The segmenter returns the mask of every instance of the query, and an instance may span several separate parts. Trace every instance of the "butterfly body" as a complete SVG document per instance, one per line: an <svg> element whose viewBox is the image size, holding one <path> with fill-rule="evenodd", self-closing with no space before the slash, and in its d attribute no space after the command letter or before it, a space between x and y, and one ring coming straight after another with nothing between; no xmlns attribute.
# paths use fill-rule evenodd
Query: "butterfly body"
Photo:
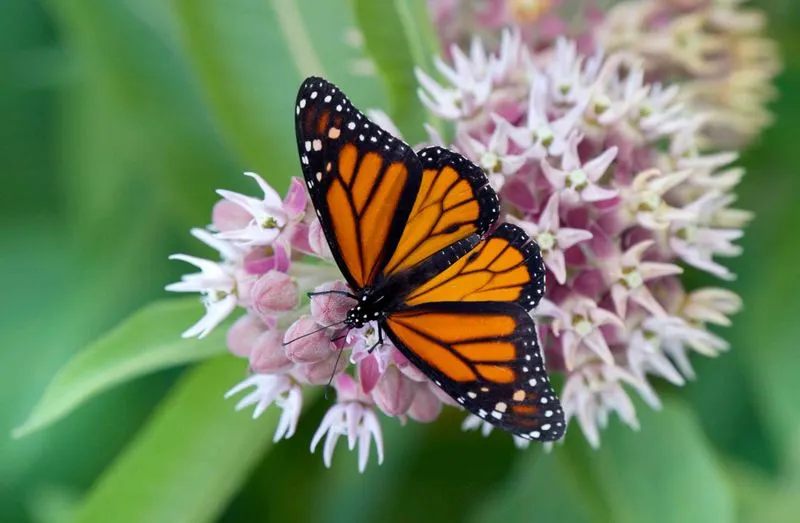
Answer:
<svg viewBox="0 0 800 523"><path fill-rule="evenodd" d="M457 153L435 146L416 151L369 120L333 85L320 78L308 78L298 92L295 121L299 155L309 193L334 258L356 299L344 322L347 328L357 328L376 321L380 345L386 337L415 365L464 408L488 422L524 438L547 441L562 437L565 427L563 413L546 374L533 320L528 313L539 301L544 293L544 269L538 246L520 228L504 222L489 232L499 217L499 201L481 169Z"/></svg>

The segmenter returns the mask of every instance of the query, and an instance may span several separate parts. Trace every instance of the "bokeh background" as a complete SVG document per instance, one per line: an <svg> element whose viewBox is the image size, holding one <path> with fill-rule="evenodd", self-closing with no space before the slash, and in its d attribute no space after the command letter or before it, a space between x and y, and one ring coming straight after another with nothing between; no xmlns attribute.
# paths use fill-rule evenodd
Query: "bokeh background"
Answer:
<svg viewBox="0 0 800 523"><path fill-rule="evenodd" d="M504 437L459 433L460 414L450 412L435 424L402 426L393 419L384 423L387 458L359 476L352 453L338 452L329 471L307 446L327 403L322 397L309 408L294 439L272 446L270 419L253 422L220 395L243 375L242 363L224 355L197 365L178 364L121 384L85 402L66 418L17 440L12 438L60 367L142 305L167 297L162 288L187 268L166 258L175 251L206 255L187 230L208 223L216 188L251 191L242 170L255 170L283 190L298 172L292 125L292 101L304 73L294 63L308 57L305 46L288 46L282 35L300 23L325 75L339 84L361 108L388 104L379 79L351 74L363 55L345 30L355 25L349 1L279 0L3 0L0 6L0 273L3 302L0 326L0 521L6 522L361 521L575 521L794 522L800 515L800 164L800 3L793 0L751 1L769 14L769 35L779 42L785 69L776 82L781 97L771 107L778 121L744 150L741 162L749 172L740 187L739 206L757 214L742 243L746 254L730 263L739 278L729 286L744 298L745 308L724 333L733 349L714 360L694 359L699 379L678 390L664 386L665 410L658 414L640 406L641 431L635 433L613 420L599 451L591 451L576 429L553 455L534 447L521 453ZM185 325L158 326L158 311L142 318L124 337L132 345L152 327L180 332ZM691 285L706 283L702 276L691 274Z"/></svg>

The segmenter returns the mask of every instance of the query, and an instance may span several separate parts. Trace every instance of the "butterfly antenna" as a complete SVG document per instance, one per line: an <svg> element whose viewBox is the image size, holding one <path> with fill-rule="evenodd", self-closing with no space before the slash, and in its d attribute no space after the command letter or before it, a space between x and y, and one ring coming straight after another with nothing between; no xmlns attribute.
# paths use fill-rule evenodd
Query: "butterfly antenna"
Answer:
<svg viewBox="0 0 800 523"><path fill-rule="evenodd" d="M307 295L310 299L316 296L334 294L346 296L353 299L357 299L357 296L351 293L346 291L336 290L327 290L329 291L308 292Z"/></svg>
<svg viewBox="0 0 800 523"><path fill-rule="evenodd" d="M333 324L322 326L312 331L308 332L293 339L283 342L281 346L286 346L292 343L301 339L332 327L334 327L344 322L346 320L342 320Z"/></svg>
<svg viewBox="0 0 800 523"><path fill-rule="evenodd" d="M336 360L330 377L326 386L324 396L325 400L328 400L329 391L332 389L332 381L336 373L341 356L345 349L339 349Z"/></svg>

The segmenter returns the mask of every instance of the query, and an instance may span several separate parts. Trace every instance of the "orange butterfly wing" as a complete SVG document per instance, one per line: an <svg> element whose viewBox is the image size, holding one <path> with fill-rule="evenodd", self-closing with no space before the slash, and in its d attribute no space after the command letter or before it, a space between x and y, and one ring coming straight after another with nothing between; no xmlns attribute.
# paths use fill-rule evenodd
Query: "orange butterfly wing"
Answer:
<svg viewBox="0 0 800 523"><path fill-rule="evenodd" d="M446 149L434 146L421 150L418 155L423 167L420 186L406 224L397 246L383 271L387 277L418 266L435 254L464 239L472 237L473 242L480 238L498 218L499 205L496 193L491 188L483 171L460 155Z"/></svg>
<svg viewBox="0 0 800 523"><path fill-rule="evenodd" d="M544 293L545 283L545 272L539 247L517 226L504 222L486 239L482 241L455 262L447 259L443 270L408 293L405 298L405 303L410 306L433 302L459 301L472 302L490 301L497 302L514 302L529 310L536 306Z"/></svg>
<svg viewBox="0 0 800 523"><path fill-rule="evenodd" d="M368 120L335 86L322 79L312 77L305 81L298 92L295 123L299 154L307 186L333 255L349 284L355 291L374 284L388 258L394 251L412 208L420 186L422 166L410 147Z"/></svg>
<svg viewBox="0 0 800 523"><path fill-rule="evenodd" d="M565 431L564 415L546 373L537 339L534 322L523 308L513 303L497 302L437 302L424 304L390 314L383 324L388 336L405 355L447 393L471 412L493 424L526 439L550 441L559 439Z"/></svg>

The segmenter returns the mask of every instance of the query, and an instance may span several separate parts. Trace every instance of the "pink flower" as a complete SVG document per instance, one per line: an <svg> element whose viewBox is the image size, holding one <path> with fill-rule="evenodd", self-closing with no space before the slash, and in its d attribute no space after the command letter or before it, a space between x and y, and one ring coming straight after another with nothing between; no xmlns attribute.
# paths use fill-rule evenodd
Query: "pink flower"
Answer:
<svg viewBox="0 0 800 523"><path fill-rule="evenodd" d="M655 242L651 240L646 240L631 247L618 258L612 258L606 261L605 272L607 278L611 283L611 296L616 310L620 317L626 317L628 300L631 300L648 310L652 315L665 315L665 310L652 294L646 283L655 279L670 275L679 274L684 272L678 265L667 263L642 261L642 256Z"/></svg>
<svg viewBox="0 0 800 523"><path fill-rule="evenodd" d="M592 233L585 230L560 226L559 207L559 198L557 194L553 194L549 200L537 223L525 220L513 219L509 217L509 221L521 227L531 238L535 239L541 251L544 262L552 272L558 283L562 284L566 283L566 264L564 252L578 243L592 238Z"/></svg>
<svg viewBox="0 0 800 523"><path fill-rule="evenodd" d="M555 168L546 160L542 160L540 164L543 173L554 188L571 203L575 205L578 201L589 202L597 202L613 198L618 195L618 190L601 187L597 182L604 175L617 153L617 147L612 147L606 150L599 156L583 163L578 152L578 145L583 138L579 133L572 133L567 140L567 148L560 162L561 168Z"/></svg>
<svg viewBox="0 0 800 523"><path fill-rule="evenodd" d="M337 403L328 410L312 439L310 448L313 453L324 436L323 460L326 467L330 467L334 450L338 440L342 435L347 438L348 448L353 451L358 444L358 464L359 472L364 472L368 459L371 444L374 440L379 464L383 463L383 440L380 425L373 409L371 399L359 390L358 384L347 374L338 375L334 382L334 386L337 392Z"/></svg>
<svg viewBox="0 0 800 523"><path fill-rule="evenodd" d="M596 356L606 363L613 364L614 357L603 333L600 328L607 325L623 328L624 324L621 319L611 312L598 306L594 301L587 298L573 298L567 305L556 312L552 327L557 336L562 340L564 355L564 359L567 370L573 369L592 355ZM578 351L582 348L586 348L589 352L582 353Z"/></svg>
<svg viewBox="0 0 800 523"><path fill-rule="evenodd" d="M262 199L257 199L227 190L219 190L218 194L227 200L236 204L246 211L251 217L250 221L240 229L228 230L218 233L217 238L232 241L243 246L251 246L259 244L269 245L277 239L282 229L292 222L301 218L306 204L305 189L299 180L293 179L292 184L286 198L282 200L276 191L257 174L249 172L245 175L252 177L258 184L264 194Z"/></svg>
<svg viewBox="0 0 800 523"><path fill-rule="evenodd" d="M485 171L493 188L499 192L505 181L505 177L516 173L525 162L525 157L508 153L509 149L508 135L510 126L505 120L500 120L491 135L487 143L475 139L466 134L461 137L465 155L472 160Z"/></svg>
<svg viewBox="0 0 800 523"><path fill-rule="evenodd" d="M302 408L302 394L300 388L294 384L288 377L282 375L260 374L254 374L238 384L225 394L225 398L229 398L250 387L255 389L236 404L235 410L239 411L252 405L256 405L252 415L254 419L259 417L274 402L282 411L273 439L276 443L281 439L288 439L294 434Z"/></svg>

